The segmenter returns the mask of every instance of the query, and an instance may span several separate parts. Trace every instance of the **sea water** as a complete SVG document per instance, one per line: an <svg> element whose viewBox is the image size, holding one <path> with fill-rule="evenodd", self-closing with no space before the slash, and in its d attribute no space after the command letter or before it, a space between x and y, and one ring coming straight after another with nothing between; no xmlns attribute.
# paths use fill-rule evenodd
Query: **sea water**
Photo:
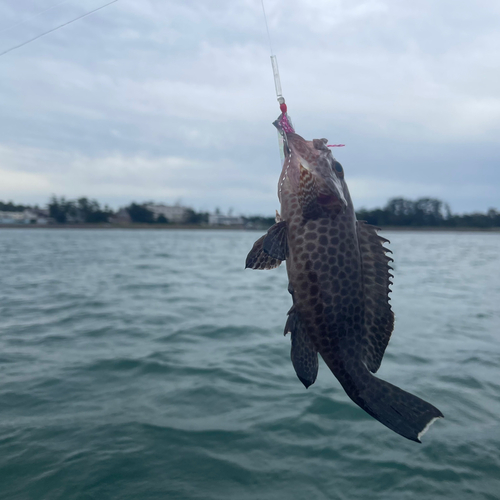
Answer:
<svg viewBox="0 0 500 500"><path fill-rule="evenodd" d="M267 500L366 499L375 500L438 499L500 499L500 233L383 232L391 241L395 262L392 302L397 324L378 375L436 405L447 417L434 423L419 445L388 430L352 403L322 361L317 382L306 390L296 376L289 358L290 340L282 332L291 303L284 266L270 271L244 270L245 256L260 233L248 231L180 230L112 230L0 229L0 498L12 500L131 499Z"/></svg>

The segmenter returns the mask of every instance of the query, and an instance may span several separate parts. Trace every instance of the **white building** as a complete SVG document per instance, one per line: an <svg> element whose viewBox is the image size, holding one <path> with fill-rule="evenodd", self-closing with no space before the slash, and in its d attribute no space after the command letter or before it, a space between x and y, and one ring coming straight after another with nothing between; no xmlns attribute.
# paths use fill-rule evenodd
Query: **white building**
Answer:
<svg viewBox="0 0 500 500"><path fill-rule="evenodd" d="M0 211L0 224L47 224L49 218L39 214L31 210L27 209L26 210L13 212L14 211Z"/></svg>
<svg viewBox="0 0 500 500"><path fill-rule="evenodd" d="M243 225L244 221L242 217L240 217L218 214L209 214L209 225L221 225L226 226L239 225Z"/></svg>
<svg viewBox="0 0 500 500"><path fill-rule="evenodd" d="M169 222L174 223L184 223L188 212L188 208L177 205L173 206L169 206L161 204L146 204L145 207L153 213L156 220L162 214Z"/></svg>

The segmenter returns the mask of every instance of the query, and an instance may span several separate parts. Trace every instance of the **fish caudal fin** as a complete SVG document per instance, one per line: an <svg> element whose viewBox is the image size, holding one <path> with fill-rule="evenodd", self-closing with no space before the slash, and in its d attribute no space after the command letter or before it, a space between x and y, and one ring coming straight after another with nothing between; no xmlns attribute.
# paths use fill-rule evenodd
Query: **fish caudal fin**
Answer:
<svg viewBox="0 0 500 500"><path fill-rule="evenodd" d="M374 376L365 368L366 372L363 376L363 382L358 388L351 378L351 384L343 384L349 397L370 415L395 432L410 440L421 442L420 439L434 421L439 418L443 418L443 414L435 407L429 403L389 383Z"/></svg>

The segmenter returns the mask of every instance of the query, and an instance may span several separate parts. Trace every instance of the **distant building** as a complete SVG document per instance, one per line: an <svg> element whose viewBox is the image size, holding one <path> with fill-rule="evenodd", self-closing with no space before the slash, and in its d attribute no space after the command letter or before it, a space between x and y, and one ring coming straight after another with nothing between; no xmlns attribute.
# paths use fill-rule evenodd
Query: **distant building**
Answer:
<svg viewBox="0 0 500 500"><path fill-rule="evenodd" d="M47 224L49 219L41 210L36 211L27 209L23 211L0 211L0 224Z"/></svg>
<svg viewBox="0 0 500 500"><path fill-rule="evenodd" d="M188 208L177 205L173 206L169 206L161 204L146 204L145 207L153 213L156 220L161 214L171 223L184 223L188 214Z"/></svg>
<svg viewBox="0 0 500 500"><path fill-rule="evenodd" d="M132 221L129 213L127 209L125 208L120 208L114 215L110 217L109 222L115 224L130 224Z"/></svg>
<svg viewBox="0 0 500 500"><path fill-rule="evenodd" d="M225 226L242 225L245 223L242 217L233 216L218 214L209 214L209 225L221 225Z"/></svg>

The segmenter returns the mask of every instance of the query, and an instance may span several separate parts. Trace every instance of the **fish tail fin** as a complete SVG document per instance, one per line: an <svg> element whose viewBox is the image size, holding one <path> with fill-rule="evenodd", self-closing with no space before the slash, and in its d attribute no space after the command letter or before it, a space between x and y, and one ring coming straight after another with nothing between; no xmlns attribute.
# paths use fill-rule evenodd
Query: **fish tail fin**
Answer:
<svg viewBox="0 0 500 500"><path fill-rule="evenodd" d="M443 414L434 406L416 396L372 375L365 367L366 372L363 376L363 384L349 384L351 391L345 389L350 398L370 415L395 432L406 438L421 443L420 439L434 421L439 418L443 418Z"/></svg>

